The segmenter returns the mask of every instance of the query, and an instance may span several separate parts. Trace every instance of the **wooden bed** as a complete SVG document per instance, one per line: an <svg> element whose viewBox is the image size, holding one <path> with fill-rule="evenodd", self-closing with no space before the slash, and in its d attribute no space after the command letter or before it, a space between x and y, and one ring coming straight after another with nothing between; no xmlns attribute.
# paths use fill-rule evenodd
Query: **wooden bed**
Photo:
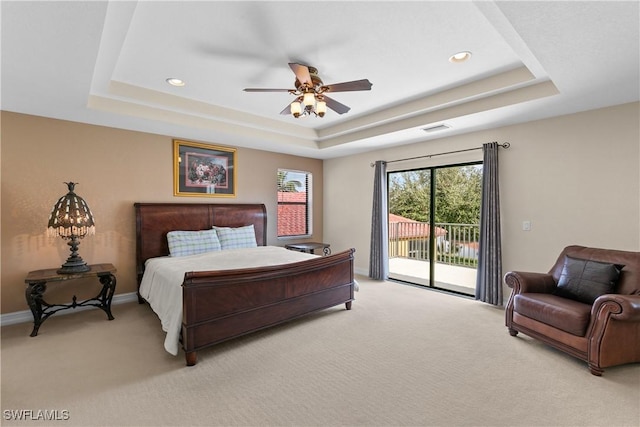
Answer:
<svg viewBox="0 0 640 427"><path fill-rule="evenodd" d="M262 329L283 323L310 313L344 303L347 310L351 309L355 287L353 268L353 248L339 253L284 265L266 267L216 271L186 272L182 286L183 303L182 334L181 339L187 366L197 364L197 351L227 340ZM139 290L147 259L169 255L166 233L175 230L208 230L213 226L236 227L254 224L257 245L266 246L266 207L261 204L206 204L184 203L135 203L136 225L136 260L139 303L144 303Z"/></svg>

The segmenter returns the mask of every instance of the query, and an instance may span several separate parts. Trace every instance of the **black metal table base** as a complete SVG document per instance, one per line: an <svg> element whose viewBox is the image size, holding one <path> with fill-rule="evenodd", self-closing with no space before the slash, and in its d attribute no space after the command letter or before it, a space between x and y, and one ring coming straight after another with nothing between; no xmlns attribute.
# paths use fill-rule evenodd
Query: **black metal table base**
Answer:
<svg viewBox="0 0 640 427"><path fill-rule="evenodd" d="M44 321L57 312L69 309L74 309L78 307L92 306L102 309L107 315L109 321L114 319L111 310L111 303L115 292L116 282L116 276L108 272L97 274L99 280L102 285L102 289L96 297L78 302L76 296L73 296L72 303L68 304L50 304L45 301L43 296L47 288L46 281L40 281L28 283L25 293L26 300L34 318L34 326L30 336L33 337L37 336L40 327Z"/></svg>

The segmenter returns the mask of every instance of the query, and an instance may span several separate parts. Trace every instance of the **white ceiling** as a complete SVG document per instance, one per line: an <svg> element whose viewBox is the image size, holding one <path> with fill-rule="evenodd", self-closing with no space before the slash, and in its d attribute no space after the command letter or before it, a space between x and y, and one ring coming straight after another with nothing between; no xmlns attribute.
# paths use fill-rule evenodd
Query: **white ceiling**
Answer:
<svg viewBox="0 0 640 427"><path fill-rule="evenodd" d="M323 159L630 102L640 100L640 2L595 1L476 1L253 1L113 1L37 2L2 0L1 106L3 110L153 133L216 144L254 148ZM317 68L325 84L368 78L373 84L371 91L333 93L332 98L352 108L342 116L330 110L324 118L311 117L300 119L278 114L294 99L289 93L246 93L244 87L293 88L295 77L287 63L300 62ZM455 64L448 61L450 55L465 50L473 52L470 61ZM177 76L187 82L183 88L169 86L164 79ZM451 128L429 133L421 129L443 123Z"/></svg>

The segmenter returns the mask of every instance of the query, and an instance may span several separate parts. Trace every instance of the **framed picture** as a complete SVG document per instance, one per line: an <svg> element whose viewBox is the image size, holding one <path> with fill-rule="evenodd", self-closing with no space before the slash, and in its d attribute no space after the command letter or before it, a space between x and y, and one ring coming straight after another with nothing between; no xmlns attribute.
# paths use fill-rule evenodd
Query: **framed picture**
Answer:
<svg viewBox="0 0 640 427"><path fill-rule="evenodd" d="M235 157L236 149L199 143L177 140L173 140L174 146L174 196L230 197L235 197L235 180L236 161Z"/></svg>

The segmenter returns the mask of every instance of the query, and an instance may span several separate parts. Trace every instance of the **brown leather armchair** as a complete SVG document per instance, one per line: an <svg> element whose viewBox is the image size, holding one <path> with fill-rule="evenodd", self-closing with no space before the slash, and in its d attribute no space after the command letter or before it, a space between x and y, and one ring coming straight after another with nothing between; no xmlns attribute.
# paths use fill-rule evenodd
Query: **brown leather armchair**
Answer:
<svg viewBox="0 0 640 427"><path fill-rule="evenodd" d="M515 336L521 332L587 362L592 374L599 376L604 372L604 368L629 363L640 362L640 252L634 252L572 246L567 246L561 254L548 274L511 271L504 276L506 284L513 289L506 308L506 325L511 335ZM617 276L617 280L611 280L611 289L600 295L604 288L592 295L582 296L579 286L585 281L576 281L571 278L572 271L589 271L592 266L608 268L607 272ZM569 294L565 291L576 290L577 285L578 293ZM577 269L574 263L583 262Z"/></svg>

